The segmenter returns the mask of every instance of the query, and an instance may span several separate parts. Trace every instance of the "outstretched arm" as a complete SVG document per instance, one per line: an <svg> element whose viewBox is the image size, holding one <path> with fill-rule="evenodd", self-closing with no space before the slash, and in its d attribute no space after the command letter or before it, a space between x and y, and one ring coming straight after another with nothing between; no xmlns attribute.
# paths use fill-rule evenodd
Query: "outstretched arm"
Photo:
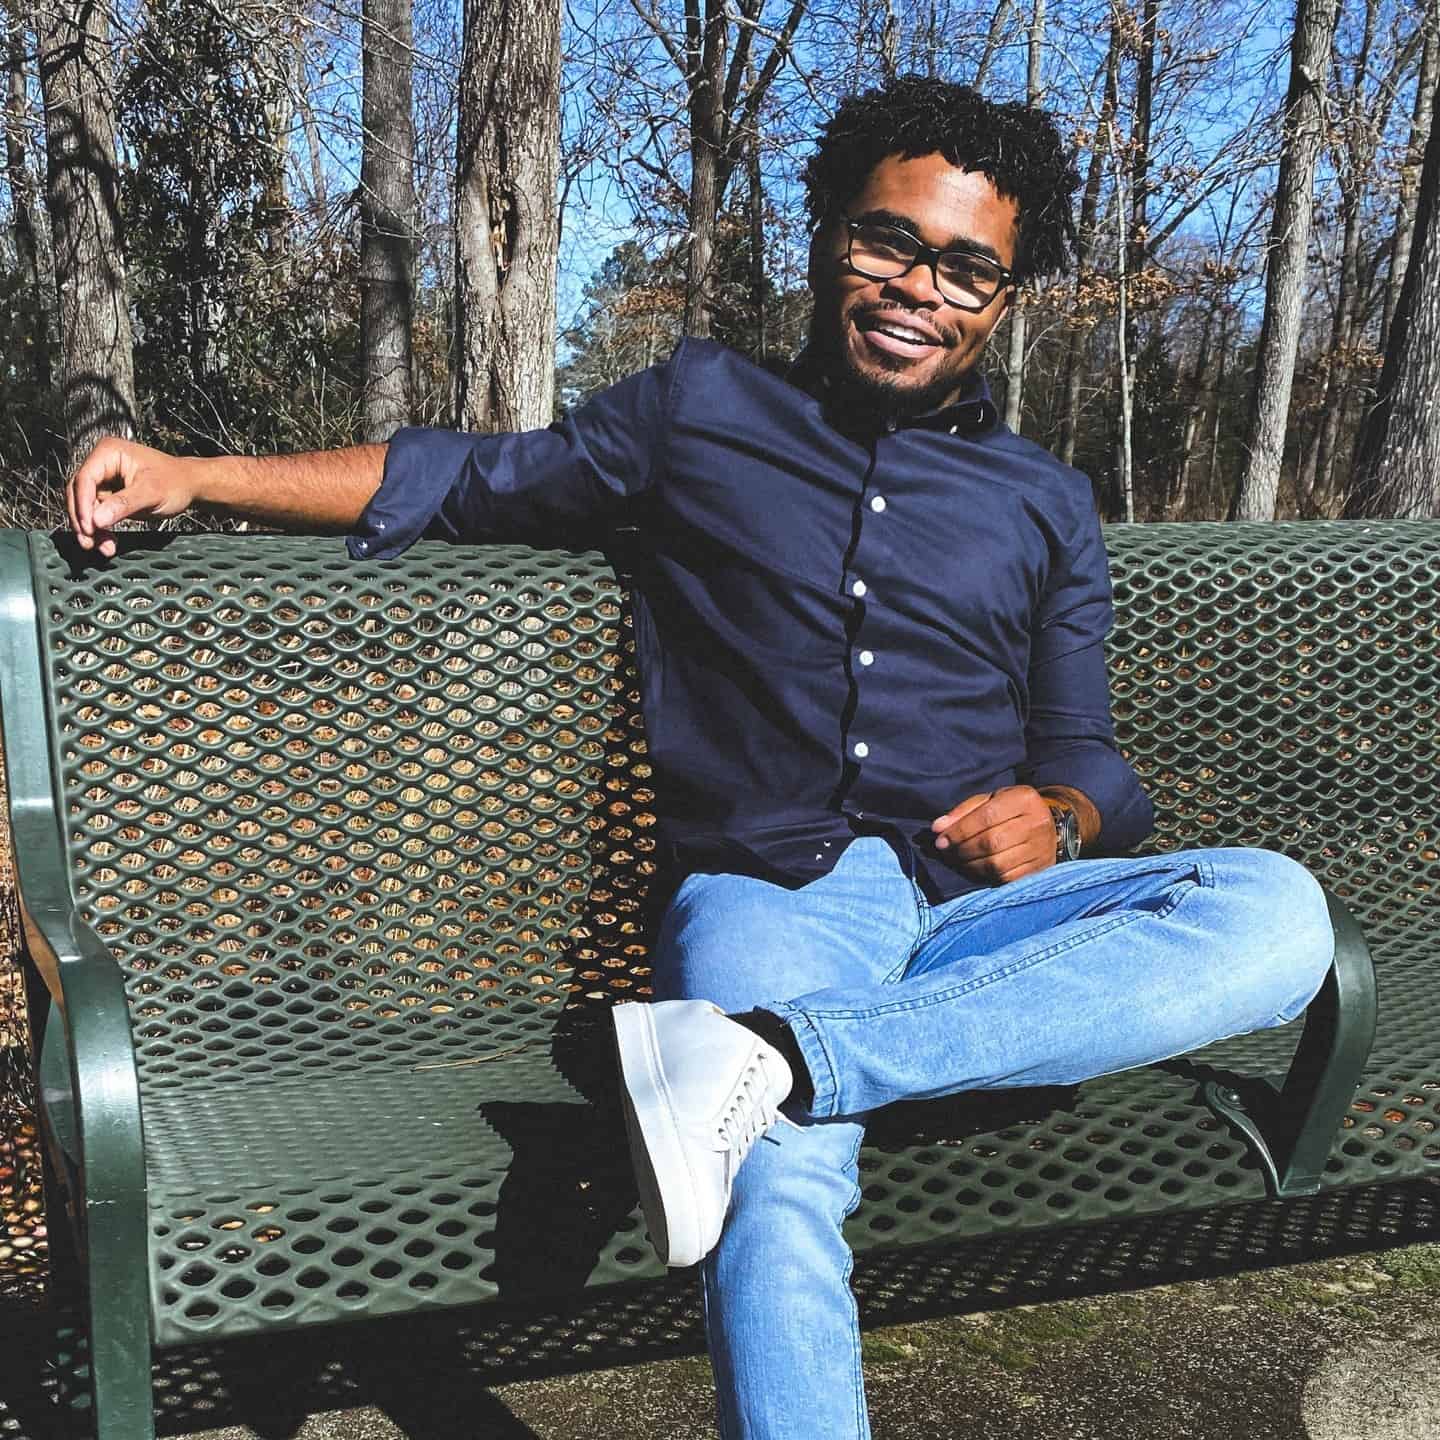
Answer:
<svg viewBox="0 0 1440 1440"><path fill-rule="evenodd" d="M351 530L381 483L387 446L365 445L337 450L268 457L181 458L122 439L108 438L98 444L73 475L65 491L69 519L81 547L108 556L115 554L114 526L124 519L145 516L161 518L177 515L195 505L211 506L241 517L293 530Z"/></svg>

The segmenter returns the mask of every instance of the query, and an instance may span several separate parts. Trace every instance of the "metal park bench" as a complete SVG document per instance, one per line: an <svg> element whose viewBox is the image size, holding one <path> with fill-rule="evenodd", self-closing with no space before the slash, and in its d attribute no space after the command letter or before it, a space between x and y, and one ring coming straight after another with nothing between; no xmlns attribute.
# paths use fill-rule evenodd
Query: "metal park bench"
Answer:
<svg viewBox="0 0 1440 1440"><path fill-rule="evenodd" d="M352 562L337 539L216 536L128 536L116 559L101 563L40 534L0 533L0 692L19 878L31 955L52 997L37 1064L58 1184L51 1196L57 1249L62 1189L74 1224L74 1276L87 1283L90 1360L101 1436L151 1436L151 1348L506 1298L535 1298L659 1274L631 1189L603 1023L607 1006L648 994L645 888L655 868L652 783L630 670L625 590L600 556L422 544L396 562ZM1303 1022L1167 1063L1025 1097L985 1095L889 1112L874 1124L849 1238L859 1250L1212 1206L1440 1172L1440 989L1436 983L1440 821L1435 760L1440 658L1434 602L1440 523L1120 526L1108 532L1119 615L1110 664L1120 738L1157 803L1156 848L1235 843L1275 846L1307 862L1335 896L1338 966ZM1360 925L1376 951L1381 1021L1373 1054L1374 987Z"/></svg>

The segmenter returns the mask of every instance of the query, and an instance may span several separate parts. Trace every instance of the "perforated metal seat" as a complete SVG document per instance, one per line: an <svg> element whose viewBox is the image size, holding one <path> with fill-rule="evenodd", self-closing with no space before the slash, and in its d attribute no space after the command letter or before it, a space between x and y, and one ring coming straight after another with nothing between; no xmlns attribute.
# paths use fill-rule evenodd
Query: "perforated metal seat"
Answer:
<svg viewBox="0 0 1440 1440"><path fill-rule="evenodd" d="M396 562L352 563L337 540L209 536L135 537L107 565L82 560L47 537L7 534L0 549L4 714L22 893L68 984L121 988L128 1018L74 991L75 1075L107 1073L107 1118L143 1112L145 1170L112 1188L123 1209L146 1179L141 1285L156 1345L658 1275L629 1186L602 1023L609 1004L649 993L643 894L654 869L651 777L635 698L623 588L600 557L421 545ZM1365 1084L1334 1146L1322 1184L1336 1187L1437 1171L1440 1088L1435 751L1437 628L1432 602L1440 523L1112 527L1108 534L1119 618L1110 653L1120 739L1157 803L1156 845L1267 844L1302 859L1363 921L1380 969L1381 1026ZM1197 1098L1197 1079L1282 1072L1296 1037L1282 1031L1228 1042L1185 1061L1052 1091L904 1109L878 1122L862 1158L865 1199L847 1229L859 1249L1241 1201L1266 1192L1248 1147ZM58 1018L46 1032L49 1092L60 1095L70 1060ZM120 1223L86 1191L92 1242ZM75 1115L61 1101L51 1123L78 1158ZM138 1078L132 1104L117 1087L131 1035Z"/></svg>

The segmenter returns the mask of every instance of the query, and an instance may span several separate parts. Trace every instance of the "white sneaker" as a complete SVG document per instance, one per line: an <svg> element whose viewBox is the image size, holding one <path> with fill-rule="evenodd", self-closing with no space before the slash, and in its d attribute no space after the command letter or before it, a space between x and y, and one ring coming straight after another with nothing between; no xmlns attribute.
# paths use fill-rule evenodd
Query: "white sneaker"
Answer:
<svg viewBox="0 0 1440 1440"><path fill-rule="evenodd" d="M666 1266L695 1265L717 1244L728 1208L734 1172L758 1138L775 1122L793 1083L790 1069L780 1052L706 1000L619 1004L613 1012L627 1129L641 1202L652 1243Z"/></svg>

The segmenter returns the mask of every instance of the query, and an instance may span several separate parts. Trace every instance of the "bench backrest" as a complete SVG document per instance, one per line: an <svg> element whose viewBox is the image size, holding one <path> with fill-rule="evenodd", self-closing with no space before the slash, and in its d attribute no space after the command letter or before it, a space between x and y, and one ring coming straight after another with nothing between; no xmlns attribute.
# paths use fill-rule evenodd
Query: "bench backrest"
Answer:
<svg viewBox="0 0 1440 1440"><path fill-rule="evenodd" d="M473 1052L477 1032L520 1042L542 1034L561 1012L648 990L643 898L653 863L650 774L636 703L623 589L600 556L421 544L396 562L351 562L337 539L210 536L134 537L113 562L95 563L43 536L29 536L54 761L76 904L125 967L143 1084L166 1087L379 1063L408 1066ZM1380 948L1420 922L1433 926L1440 871L1435 736L1440 674L1434 594L1440 523L1112 526L1108 534L1119 615L1110 654L1119 737L1158 805L1157 845L1265 843L1305 860L1353 906Z"/></svg>

